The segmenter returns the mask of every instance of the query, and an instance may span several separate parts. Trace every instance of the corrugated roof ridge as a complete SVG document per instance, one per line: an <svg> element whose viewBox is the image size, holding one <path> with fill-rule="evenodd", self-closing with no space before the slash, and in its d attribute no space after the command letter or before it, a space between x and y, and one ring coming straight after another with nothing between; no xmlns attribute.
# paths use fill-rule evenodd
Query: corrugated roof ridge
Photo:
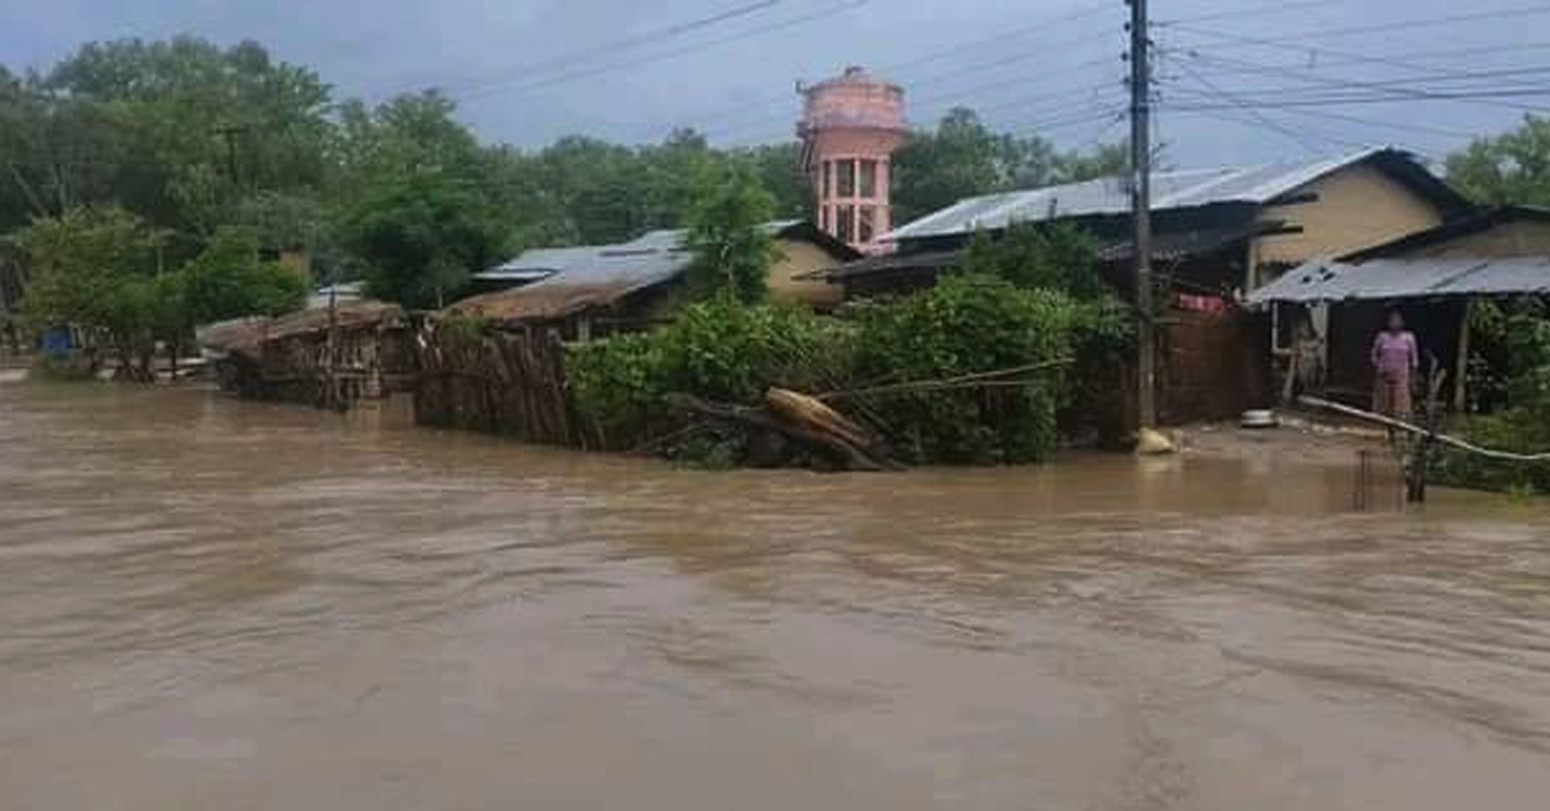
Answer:
<svg viewBox="0 0 1550 811"><path fill-rule="evenodd" d="M1172 207L1176 201L1201 196L1211 189L1225 185L1239 178L1261 171L1267 167L1262 166L1238 167L1224 166L1211 168L1188 170L1177 170L1157 174L1161 179L1178 178L1193 175L1202 175L1208 178L1199 183L1153 199L1152 208L1165 208Z"/></svg>
<svg viewBox="0 0 1550 811"><path fill-rule="evenodd" d="M1385 151L1388 147L1369 147L1338 157L1300 164L1287 164L1286 172L1246 191L1244 196L1254 201L1268 201L1315 181L1333 172L1368 159Z"/></svg>

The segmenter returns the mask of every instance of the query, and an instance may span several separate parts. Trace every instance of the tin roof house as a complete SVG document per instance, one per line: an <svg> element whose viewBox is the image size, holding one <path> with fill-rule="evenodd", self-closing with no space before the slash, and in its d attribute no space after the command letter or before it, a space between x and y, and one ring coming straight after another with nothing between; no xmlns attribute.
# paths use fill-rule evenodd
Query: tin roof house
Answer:
<svg viewBox="0 0 1550 811"><path fill-rule="evenodd" d="M591 337L596 326L607 329L646 325L668 317L680 299L693 255L684 245L685 230L657 230L620 244L534 249L475 276L479 283L521 285L464 299L446 309L451 314L475 316L505 324L542 324L561 327L569 337ZM770 270L769 283L772 299L826 309L838 303L841 290L813 277L824 268L856 259L861 253L804 220L785 220L766 224L780 254Z"/></svg>
<svg viewBox="0 0 1550 811"><path fill-rule="evenodd" d="M1326 160L1243 168L1190 169L1158 172L1153 177L1153 264L1182 291L1224 294L1255 289L1288 268L1319 256L1336 255L1378 244L1444 222L1467 211L1470 203L1406 152L1390 148L1374 148ZM938 273L958 266L969 239L978 231L999 232L1014 223L1073 223L1094 235L1101 243L1100 258L1117 287L1127 290L1132 250L1129 239L1131 196L1128 178L1122 176L970 198L902 226L882 238L897 247L893 254L870 257L833 270L828 277L856 295L930 285Z"/></svg>

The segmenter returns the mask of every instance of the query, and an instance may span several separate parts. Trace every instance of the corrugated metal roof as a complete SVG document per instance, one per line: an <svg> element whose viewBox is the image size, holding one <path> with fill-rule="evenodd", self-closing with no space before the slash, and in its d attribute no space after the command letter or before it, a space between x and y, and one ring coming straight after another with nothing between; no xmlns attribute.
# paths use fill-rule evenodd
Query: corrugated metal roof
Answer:
<svg viewBox="0 0 1550 811"><path fill-rule="evenodd" d="M474 275L475 280L486 281L531 281L545 278L579 264L584 264L598 249L592 246L579 247L530 249L512 259Z"/></svg>
<svg viewBox="0 0 1550 811"><path fill-rule="evenodd" d="M1012 223L1084 216L1123 214L1130 210L1130 184L1127 176L1116 176L1083 182L969 198L950 207L907 224L883 236L885 241L962 234L981 228L1002 228ZM1282 164L1248 168L1220 168L1157 172L1152 177L1153 210L1177 209L1224 203L1265 204L1345 166L1355 164L1391 150L1376 147L1337 158L1301 164Z"/></svg>
<svg viewBox="0 0 1550 811"><path fill-rule="evenodd" d="M1304 302L1355 300L1385 300L1450 296L1550 293L1550 257L1470 258L1377 259L1358 264L1324 261L1307 263L1292 270L1248 296L1248 304L1259 305L1275 302Z"/></svg>
<svg viewBox="0 0 1550 811"><path fill-rule="evenodd" d="M508 262L474 277L484 281L535 281L525 286L478 296L455 303L448 310L506 320L560 318L586 308L610 305L631 294L671 280L687 271L693 253L683 247L685 229L662 229L645 233L631 241L605 245L530 250ZM762 227L773 237L809 238L847 259L858 254L816 230L804 220L780 220L767 223Z"/></svg>
<svg viewBox="0 0 1550 811"><path fill-rule="evenodd" d="M474 275L475 280L525 282L545 279L555 275L597 266L597 259L637 254L643 251L681 251L686 231L682 229L660 229L647 232L630 241L603 245L528 249L517 257ZM762 227L772 236L784 236L786 232L805 224L803 219L770 221Z"/></svg>
<svg viewBox="0 0 1550 811"><path fill-rule="evenodd" d="M562 271L529 285L465 299L447 308L453 312L504 320L561 318L585 309L610 305L636 292L670 281L685 272L693 256L685 250L666 250L625 244L614 246L596 246L589 248L586 260L571 264Z"/></svg>

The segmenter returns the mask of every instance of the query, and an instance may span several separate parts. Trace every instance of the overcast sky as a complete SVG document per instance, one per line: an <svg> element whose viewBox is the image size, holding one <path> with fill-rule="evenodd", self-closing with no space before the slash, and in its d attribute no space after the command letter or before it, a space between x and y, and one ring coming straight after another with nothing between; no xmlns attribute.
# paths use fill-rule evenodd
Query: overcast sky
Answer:
<svg viewBox="0 0 1550 811"><path fill-rule="evenodd" d="M84 41L125 36L162 37L186 31L225 43L254 38L283 59L312 66L344 96L377 100L397 92L441 85L459 100L462 117L488 139L537 146L571 132L630 142L657 140L674 126L695 126L722 144L789 139L797 109L794 81L820 79L851 63L876 68L905 86L912 122L928 123L954 103L976 107L994 127L1043 134L1068 148L1122 137L1125 4L1118 0L553 0L7 0L0 29L0 61L12 68L46 67ZM1448 3L1407 0L1154 0L1162 106L1158 128L1166 161L1179 167L1295 160L1317 153L1338 154L1361 144L1395 144L1438 156L1467 142L1467 136L1512 126L1527 108L1550 102L1531 88L1550 89L1550 5L1521 0ZM1396 92L1473 93L1487 86L1485 78L1458 78L1458 71L1488 72L1493 90L1512 82L1524 94L1482 101L1416 101L1324 107L1257 106ZM1438 25L1410 24L1466 15L1480 17ZM727 19L698 27L684 25L725 12ZM1243 37L1278 40L1278 44L1246 44Z"/></svg>

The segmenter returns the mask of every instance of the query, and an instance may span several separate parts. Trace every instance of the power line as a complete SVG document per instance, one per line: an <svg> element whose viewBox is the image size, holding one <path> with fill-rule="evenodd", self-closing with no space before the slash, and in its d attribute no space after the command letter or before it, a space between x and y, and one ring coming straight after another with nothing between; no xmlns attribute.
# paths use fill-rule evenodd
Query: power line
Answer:
<svg viewBox="0 0 1550 811"><path fill-rule="evenodd" d="M1247 104L1239 97L1223 89L1202 75L1186 62L1179 66L1209 90L1212 95L1224 99L1230 104L1244 110L1266 128L1288 137L1311 154L1318 154L1321 150L1305 139L1301 133L1272 121L1262 113Z"/></svg>
<svg viewBox="0 0 1550 811"><path fill-rule="evenodd" d="M1168 20L1152 22L1154 27L1175 25L1247 17L1261 17L1271 14L1325 7L1344 5L1346 0L1309 0L1297 3L1272 2L1248 8L1242 8Z"/></svg>
<svg viewBox="0 0 1550 811"><path fill-rule="evenodd" d="M647 54L637 58L615 61L558 73L523 83L512 84L510 79L481 83L470 89L449 91L449 94L470 101L488 97L499 93L531 91L581 79L678 58L723 45L785 30L822 19L828 19L867 4L872 0L849 0L816 11L716 38L702 41L680 48Z"/></svg>
<svg viewBox="0 0 1550 811"><path fill-rule="evenodd" d="M1539 5L1430 18L1424 18L1358 26L1302 32L1269 38L1232 37L1256 44L1280 44L1311 39L1325 39L1380 32L1387 33L1448 25L1465 22L1535 16L1550 13L1550 4ZM1232 36L1197 27L1187 22L1161 23L1157 25L1178 30L1205 35Z"/></svg>
<svg viewBox="0 0 1550 811"><path fill-rule="evenodd" d="M1018 106L1066 99L1076 97L1087 97L1081 104L1090 104L1105 89L1120 87L1119 81L1106 80L1092 84L1051 93L1039 93L1015 98L1008 101L990 105L976 105L971 108L979 115ZM763 122L755 122L747 126L714 130L708 130L701 132L708 138L720 138L761 130L764 126ZM933 101L964 101L968 93L978 89L1003 86L1011 83L1003 81L967 89L964 93L934 97ZM1025 80L1018 79L1016 83L1026 84ZM782 113L781 121L787 120Z"/></svg>
<svg viewBox="0 0 1550 811"><path fill-rule="evenodd" d="M1312 108L1283 108L1284 112L1300 116L1348 122L1397 131L1428 134L1452 138L1469 139L1477 137L1478 133L1411 122L1368 118ZM1176 90L1202 98L1210 98L1207 94L1185 88L1178 88ZM1165 99L1162 105L1170 109L1178 109Z"/></svg>
<svg viewBox="0 0 1550 811"><path fill-rule="evenodd" d="M1210 58L1223 62L1258 66L1267 70L1282 71L1321 66L1334 66L1352 64L1376 64L1396 67L1414 72L1437 71L1438 65L1403 61L1412 58L1436 59L1446 57L1487 54L1500 55L1510 51L1550 49L1550 42L1526 42L1441 50L1429 49L1382 55L1362 54L1308 46L1277 43L1273 47L1308 54L1310 63L1301 65L1267 65L1212 55L1214 48L1225 46L1194 45L1166 48L1170 52ZM1235 44L1252 45L1230 35L1222 34L1218 38L1234 40Z"/></svg>
<svg viewBox="0 0 1550 811"><path fill-rule="evenodd" d="M1047 30L1052 27L1071 23L1106 12L1105 8L1084 8L1017 27L989 37L978 38L958 43L899 62L883 64L876 69L881 73L892 73L911 67L936 61L952 54L971 49L980 50L999 42L1009 41L1033 32ZM770 103L788 99L791 94L784 92L773 94L763 94L747 101L714 111L703 111L693 117L702 121L709 118L727 121L744 117L738 113L745 111L756 111Z"/></svg>
<svg viewBox="0 0 1550 811"><path fill-rule="evenodd" d="M668 39L762 11L778 4L784 0L757 0L709 15L673 24L637 35L612 41L590 49L577 51L532 63L512 67L477 78L466 80L458 84L467 87L476 87L516 76L564 67L568 64L607 55L613 55L620 51L644 45L660 39ZM412 91L412 86L393 91L389 95ZM442 90L452 92L456 86L442 86Z"/></svg>
<svg viewBox="0 0 1550 811"><path fill-rule="evenodd" d="M1269 109L1351 104L1388 104L1407 101L1444 101L1470 99L1512 97L1533 97L1550 96L1550 86L1512 90L1490 91L1475 91L1455 93L1430 93L1424 99L1400 93L1312 97L1301 97L1282 100L1249 102L1253 107ZM1285 93L1289 89L1274 89L1267 91L1253 91L1270 95ZM1197 107L1194 109L1221 109L1217 107ZM1308 88L1290 88L1291 92ZM1550 110L1550 106L1541 109Z"/></svg>
<svg viewBox="0 0 1550 811"><path fill-rule="evenodd" d="M1170 112L1174 112L1205 117L1220 121L1245 125L1277 134L1286 135L1284 128L1272 123L1267 125L1267 119L1246 115L1247 111L1240 108L1225 108L1212 110L1168 108ZM1359 149L1367 147L1371 144L1328 136L1320 136L1331 143L1347 148ZM1309 154L1318 155L1325 154L1323 150L1313 150Z"/></svg>
<svg viewBox="0 0 1550 811"><path fill-rule="evenodd" d="M1516 82L1503 85L1499 82L1480 87L1444 87L1433 90L1409 86L1417 82L1474 82L1520 75L1534 75L1542 77L1550 74L1550 67L1516 68L1491 71L1462 72L1454 71L1407 78L1401 80L1369 81L1336 78L1283 66L1264 65L1240 60L1232 60L1191 52L1187 56L1226 65L1234 69L1222 71L1291 78L1312 85L1334 88L1383 91L1418 100L1443 100L1441 94L1445 91L1480 90L1499 87L1504 90L1523 90L1539 86ZM1488 99L1454 98L1454 101L1529 111L1539 111L1542 107ZM1301 87L1292 90L1311 91L1316 87ZM1286 92L1284 88L1273 92Z"/></svg>
<svg viewBox="0 0 1550 811"><path fill-rule="evenodd" d="M1028 84L1027 78L1020 76L1011 76L991 82L978 84L947 93L926 96L924 100L914 99L910 102L913 107L944 101L957 101L966 98L968 94L1018 84ZM941 83L957 76L983 72L988 68L997 67L1042 56L1038 51L1026 51L920 82L911 83L911 92L921 87L927 87ZM784 122L789 120L791 112L786 109L772 114L767 113L740 126L718 130L713 128L707 132L714 134L747 132L777 121ZM1095 59L1065 69L1040 75L1042 79L1071 74L1087 68L1108 63L1110 59ZM1088 37L1066 43L1067 46L1095 40L1099 37Z"/></svg>
<svg viewBox="0 0 1550 811"><path fill-rule="evenodd" d="M1389 88L1421 82L1458 82L1508 78L1516 76L1536 76L1542 79L1550 75L1550 65L1507 68L1479 71L1449 71L1394 80L1372 81L1326 77L1284 66L1264 65L1242 60L1235 60L1196 53L1185 53L1184 56L1218 64L1221 72L1281 76L1310 76L1310 80L1347 87Z"/></svg>

